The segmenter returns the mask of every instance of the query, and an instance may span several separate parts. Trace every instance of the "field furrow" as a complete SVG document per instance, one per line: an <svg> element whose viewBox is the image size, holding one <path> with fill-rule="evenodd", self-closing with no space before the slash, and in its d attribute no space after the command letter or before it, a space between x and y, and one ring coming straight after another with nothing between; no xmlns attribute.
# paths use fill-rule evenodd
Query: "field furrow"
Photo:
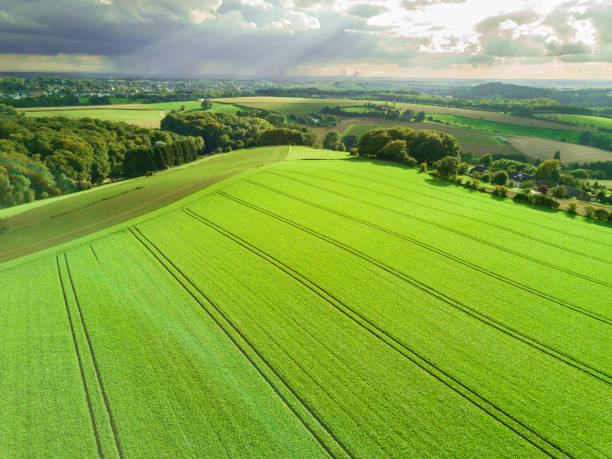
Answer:
<svg viewBox="0 0 612 459"><path fill-rule="evenodd" d="M258 254L255 246L246 248L209 220L210 225L195 221L193 217L173 215L174 229L164 226L163 222L152 221L138 226L141 231L210 298L287 381L294 391L308 403L311 409L326 419L330 429L349 449L349 453L361 456L388 454L422 454L425 450L449 452L461 448L480 450L510 439L513 447L524 448L529 444L458 394L436 380L335 308L317 293L307 288L288 272L280 269ZM168 237L177 227L189 241L190 250ZM481 443L477 425L485 422L492 436L487 445ZM231 265L234 274L220 283L212 274L227 272ZM471 444L467 445L455 433L471 430ZM467 425L459 413L466 410L473 414ZM370 416L367 407L378 406L378 416ZM421 428L416 432L412 426L417 418L421 419ZM504 454L508 447L497 445L496 449ZM443 436L434 433L445 431Z"/></svg>
<svg viewBox="0 0 612 459"><path fill-rule="evenodd" d="M472 218L466 218L472 222L469 233L458 229L467 226L463 221L452 221L450 225L441 224L442 221L448 221L453 214L445 210L438 210L434 207L415 200L417 195L412 192L408 197L386 191L355 185L344 181L312 174L300 172L301 183L308 183L303 180L304 176L309 180L326 180L334 185L347 186L371 192L372 196L383 196L401 202L401 206L414 205L424 208L431 217L425 218L418 216L416 211L401 212L389 207L380 207L427 224L431 225L490 246L494 248L539 264L562 271L573 276L584 279L597 284L612 288L612 283L606 281L606 274L612 275L612 268L610 260L604 258L585 260L573 258L573 266L584 268L582 273L564 266L567 260L567 251L564 247L559 251L548 247L539 249L538 244L521 243L513 236L509 236L506 241L498 231L491 231ZM601 280L583 272L591 272L598 262L604 276ZM511 249L515 244L518 248L529 247L530 251L522 251ZM535 252L539 257L531 256L529 252ZM486 238L471 233L490 236ZM556 264L546 261L550 259L557 262ZM278 174L282 177L289 177L284 174ZM514 245L509 244L510 240L514 241ZM340 195L344 195L340 192L334 191ZM350 196L348 193L343 196ZM492 240L501 242L492 242Z"/></svg>
<svg viewBox="0 0 612 459"><path fill-rule="evenodd" d="M292 451L305 451L308 456L323 457L326 452L213 321L203 313L201 307L193 298L130 233L121 232L96 241L93 246L101 263L97 264L89 243L67 253L74 285L88 329L100 372L116 424L118 436L125 456L175 455L224 457L243 454L270 457L286 456Z"/></svg>
<svg viewBox="0 0 612 459"><path fill-rule="evenodd" d="M296 229L240 206L218 201L211 197L192 207L194 211L283 262L337 298L408 348L414 350L475 393L563 450L569 451L590 450L593 456L608 448L599 435L605 435L606 418L592 408L601 405L611 393L610 385L491 327L400 280L379 268L311 235L296 233ZM576 416L567 425L558 409L571 407ZM488 352L479 356L476 368L473 357L483 346ZM584 355L593 355L593 349L585 349ZM595 429L601 434L590 437ZM568 430L574 433L567 438ZM249 221L249 226L239 223ZM368 279L360 283L358 279Z"/></svg>
<svg viewBox="0 0 612 459"><path fill-rule="evenodd" d="M324 235L293 221L242 200L224 192L218 192L223 196L248 207L314 236L338 247L366 261L375 265L398 278L431 295L451 306L460 310L482 322L539 350L572 366L608 384L612 384L612 379L611 375L550 346L526 335L491 317L484 315L475 309L448 296L434 287L424 283L409 275L391 267L380 261L340 241ZM203 218L187 210L188 214L193 215L199 219Z"/></svg>
<svg viewBox="0 0 612 459"><path fill-rule="evenodd" d="M444 220L437 221L426 219L399 198L392 202L398 207L387 205L391 204L374 193L356 191L339 184L317 183L317 179L311 178L307 181L297 178L292 174L279 176L275 171L268 181L278 188L289 191L294 195L304 194L304 186L311 190L308 195L324 196L327 206L367 221L376 221L386 228L404 234L409 233L411 237L419 241L441 249L453 255L498 273L503 273L505 277L568 303L574 303L577 291L582 292L584 303L589 305L581 308L612 319L612 312L609 307L609 294L608 279L612 279L608 265L601 264L598 269L583 267L588 274L577 272L576 268L581 267L579 260L566 258L555 264L545 261L549 249L544 250L531 242L520 244L514 244L512 249L498 245L493 237L494 243L466 232L470 227L463 227L461 231L443 224ZM537 277L530 274L534 267L534 261L539 265ZM267 180L262 180L262 174L252 180L265 184Z"/></svg>
<svg viewBox="0 0 612 459"><path fill-rule="evenodd" d="M0 418L0 457L59 457L63 456L98 457L99 452L84 384L60 281L55 257L45 257L23 266L0 270L0 282L2 286L0 324L0 345L3 351L0 355L0 404L2 411Z"/></svg>

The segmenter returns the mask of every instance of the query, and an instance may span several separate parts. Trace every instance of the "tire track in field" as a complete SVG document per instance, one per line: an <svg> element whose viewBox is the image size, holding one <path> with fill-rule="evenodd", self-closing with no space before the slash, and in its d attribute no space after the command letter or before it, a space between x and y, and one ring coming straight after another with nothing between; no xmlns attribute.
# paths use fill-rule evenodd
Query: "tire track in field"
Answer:
<svg viewBox="0 0 612 459"><path fill-rule="evenodd" d="M465 313L471 317L529 346L579 370L607 384L612 386L612 375L593 367L586 363L517 330L512 327L465 304L447 295L433 287L358 250L346 244L286 218L241 199L220 191L218 194L236 202L291 226L352 254L367 262L376 266L395 277L432 296L452 307Z"/></svg>
<svg viewBox="0 0 612 459"><path fill-rule="evenodd" d="M468 205L464 207L483 212L487 212L493 215L516 220L523 223L543 228L547 230L574 237L576 237L575 234L566 232L553 227L551 227L520 218L510 217L502 213L496 212L491 212ZM418 193L431 198L439 200L439 197L427 193L423 193L421 188L417 188L413 186L409 185L402 187L398 185L393 185L386 182L375 180L356 174L347 173L343 169L342 175L350 176L374 183L380 184L405 191L409 189L413 190ZM546 244L552 244L545 240L538 239L533 236L529 236L514 230L510 230L507 228L484 221L482 223L491 225L510 232L514 232L525 237L532 238ZM369 172L369 174L395 180L401 180L400 178L377 172ZM612 244L602 241L594 239L580 237L579 239L583 239L595 243L612 247ZM334 173L338 171L323 166L318 168L330 173ZM457 196L463 201L469 201L469 198L463 197L459 195L452 193L452 196ZM608 230L599 230L595 228L589 228L608 235ZM455 205L455 201L444 200ZM451 193L445 193L444 190L439 190L447 195L451 195ZM436 209L446 213L448 211L436 208ZM567 251L572 249L565 248ZM464 217L468 219L473 217ZM609 260L603 260L609 263Z"/></svg>
<svg viewBox="0 0 612 459"><path fill-rule="evenodd" d="M612 264L612 260L602 258L570 248L533 236L490 222L473 217L468 216L442 208L427 205L398 196L393 195L398 199L417 205L424 208L430 209L476 222L526 238L542 244L608 264ZM348 176L357 178L365 181L382 185L404 191L413 191L427 197L454 205L458 204L447 199L443 199L427 193L423 193L421 189L415 191L415 187L408 185L404 187L373 179L355 174L347 173L343 171L342 174ZM539 226L551 231L563 233L555 228L547 227L522 219L518 219L496 212L489 212L490 214L499 216L504 218L513 219L526 224ZM475 210L479 212L488 212L476 207L462 204L463 207ZM597 244L604 245L612 247L612 245L605 242L592 240L585 238L585 239ZM384 174L373 172L370 174L391 178ZM323 167L323 170L330 173L334 173L334 171ZM378 193L378 191L367 188L370 191ZM327 179L324 177L316 176L321 179ZM461 198L464 202L469 199Z"/></svg>
<svg viewBox="0 0 612 459"><path fill-rule="evenodd" d="M376 229L382 232L389 234L456 262L502 282L549 301L557 305L567 308L601 322L612 325L612 320L606 316L601 315L582 307L540 291L518 282L444 251L398 232L389 229L344 213L301 198L282 191L261 183L250 180L245 180L247 182L309 205L326 211L344 218ZM364 201L361 201L356 198L350 198L356 201L371 205ZM336 194L332 190L321 188L326 191ZM340 196L349 198L346 194ZM392 212L392 209L384 209ZM297 179L288 178L292 180Z"/></svg>
<svg viewBox="0 0 612 459"><path fill-rule="evenodd" d="M60 267L60 259L59 255L56 255L56 261L59 278L69 324L73 342L81 376L81 380L83 385L84 390L93 430L97 448L98 455L101 459L104 457L93 410L93 406L91 400L88 387L87 387L84 368L79 348L77 341L66 292L66 289Z"/></svg>
<svg viewBox="0 0 612 459"><path fill-rule="evenodd" d="M499 423L507 428L536 448L550 457L558 457L565 456L573 459L575 457L537 432L464 384L403 343L396 337L381 329L347 305L321 287L281 261L200 215L188 209L182 208L186 214L222 234L255 255L265 260L279 269L319 296L365 330L420 368L432 377L446 386Z"/></svg>
<svg viewBox="0 0 612 459"><path fill-rule="evenodd" d="M232 321L222 312L220 307L198 288L194 282L185 274L149 239L143 234L137 226L130 226L129 231L134 237L200 306L260 375L277 395L285 405L327 453L332 457L346 456L352 458L354 457L349 450L329 429L322 420L296 393L282 376L277 373L271 365L259 352L242 333ZM326 443L289 401L274 384L271 379L260 366L261 365L268 369L275 377L314 420L319 427L330 437L340 451L340 454L334 453ZM202 298L211 306L221 319L215 316L198 296ZM230 331L228 327L240 338L244 345L240 344ZM254 354L260 363L258 364L245 348L245 346Z"/></svg>
<svg viewBox="0 0 612 459"><path fill-rule="evenodd" d="M90 353L96 377L102 396L105 408L107 412L109 419L116 449L120 458L124 457L121 445L119 440L117 428L104 385L89 334L82 310L81 305L74 283L66 252L63 255L69 282L77 307L78 314L85 336L89 352Z"/></svg>
<svg viewBox="0 0 612 459"><path fill-rule="evenodd" d="M515 251L486 240L482 238L460 231L452 227L420 217L408 214L383 206L373 204L327 188L316 185L312 185L307 182L275 172L265 171L261 173L275 175L318 189L377 208L436 227L494 248L507 253L547 267L554 270L565 273L578 278L612 289L612 284L556 265ZM294 173L295 174L302 175L337 183L347 185L343 182L308 174ZM406 202L411 202L383 192L375 192L375 193L386 196ZM257 183L250 180L245 180L250 183ZM357 187L354 184L349 186Z"/></svg>

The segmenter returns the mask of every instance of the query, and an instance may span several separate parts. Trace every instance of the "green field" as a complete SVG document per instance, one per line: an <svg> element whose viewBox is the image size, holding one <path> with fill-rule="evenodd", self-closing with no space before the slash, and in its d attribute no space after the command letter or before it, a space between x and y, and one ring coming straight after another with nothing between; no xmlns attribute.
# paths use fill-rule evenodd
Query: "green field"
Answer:
<svg viewBox="0 0 612 459"><path fill-rule="evenodd" d="M78 118L91 118L112 121L121 121L149 128L159 127L161 119L166 115L166 111L155 109L145 105L135 104L126 104L124 105L92 106L88 107L49 107L30 109L24 109L26 116L33 117L55 117Z"/></svg>
<svg viewBox="0 0 612 459"><path fill-rule="evenodd" d="M534 160L539 159L552 159L558 150L561 154L561 161L565 163L575 162L579 163L601 161L612 161L612 152L588 146L535 137L519 136L506 136L508 143L517 150L529 158Z"/></svg>
<svg viewBox="0 0 612 459"><path fill-rule="evenodd" d="M196 109L201 109L201 102L196 100L197 101L186 101L168 102L149 104L149 106L159 110L168 110L166 111L174 110L178 110L184 106L186 111Z"/></svg>
<svg viewBox="0 0 612 459"><path fill-rule="evenodd" d="M352 106L366 103L366 101L362 101L343 99L316 99L302 98L280 97L239 97L237 98L226 98L216 99L220 102L232 104L239 106L264 110L286 114L298 114L317 113L326 106Z"/></svg>
<svg viewBox="0 0 612 459"><path fill-rule="evenodd" d="M573 125L596 128L612 129L612 118L607 118L603 117L582 115L564 114L546 114L544 115L538 115L538 117L550 120L573 124Z"/></svg>
<svg viewBox="0 0 612 459"><path fill-rule="evenodd" d="M0 265L4 351L0 356L0 456L212 457L227 456L256 457L604 457L612 455L612 310L610 306L612 233L609 227L557 212L540 211L455 186L392 163L354 159L319 161L283 161L257 167L212 185L154 213L41 253Z"/></svg>
<svg viewBox="0 0 612 459"><path fill-rule="evenodd" d="M290 160L313 159L322 159L326 160L331 159L345 159L350 157L347 152L313 149L313 148L297 146L290 146L286 159Z"/></svg>
<svg viewBox="0 0 612 459"><path fill-rule="evenodd" d="M542 138L575 143L579 143L580 131L561 129L553 129L531 126L517 125L492 121L484 119L479 119L462 116L452 115L437 114L432 115L434 119L455 126L493 132L505 135L513 135L537 137Z"/></svg>
<svg viewBox="0 0 612 459"><path fill-rule="evenodd" d="M0 210L0 218L5 218L10 228L8 232L0 234L0 262L25 255L37 251L92 233L163 207L204 187L242 171L286 158L288 147L269 147L209 156L199 161L156 173L154 176L136 178L94 188L90 190Z"/></svg>

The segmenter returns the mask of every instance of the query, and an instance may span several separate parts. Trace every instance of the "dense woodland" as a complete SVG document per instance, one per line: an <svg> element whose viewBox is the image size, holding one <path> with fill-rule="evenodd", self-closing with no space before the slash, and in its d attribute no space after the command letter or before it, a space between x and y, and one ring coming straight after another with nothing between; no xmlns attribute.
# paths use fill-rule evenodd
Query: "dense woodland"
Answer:
<svg viewBox="0 0 612 459"><path fill-rule="evenodd" d="M0 117L0 205L5 207L91 187L107 179L142 174L149 170L160 169L192 160L204 152L204 145L201 138L180 136L174 133L136 127L129 124L89 119Z"/></svg>

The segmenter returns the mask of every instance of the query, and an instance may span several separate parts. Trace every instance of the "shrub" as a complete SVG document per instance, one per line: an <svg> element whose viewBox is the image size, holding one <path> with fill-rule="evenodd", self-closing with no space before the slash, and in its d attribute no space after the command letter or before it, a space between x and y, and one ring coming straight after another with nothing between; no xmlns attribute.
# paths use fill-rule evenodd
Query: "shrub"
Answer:
<svg viewBox="0 0 612 459"><path fill-rule="evenodd" d="M497 185L500 186L506 185L508 181L508 173L502 170L495 173L492 179L492 183Z"/></svg>
<svg viewBox="0 0 612 459"><path fill-rule="evenodd" d="M535 182L530 180L526 180L526 181L521 182L519 188L522 189L530 189L536 187L536 183Z"/></svg>
<svg viewBox="0 0 612 459"><path fill-rule="evenodd" d="M427 164L426 162L422 162L420 165L419 170L422 172L427 172Z"/></svg>
<svg viewBox="0 0 612 459"><path fill-rule="evenodd" d="M480 189L480 180L476 179L475 178L472 182L471 187L476 190Z"/></svg>
<svg viewBox="0 0 612 459"><path fill-rule="evenodd" d="M542 183L541 183L537 188L539 192L543 195L547 195L549 190L548 186L546 184Z"/></svg>
<svg viewBox="0 0 612 459"><path fill-rule="evenodd" d="M456 176L459 163L459 159L454 156L447 156L435 162L434 165L440 176L444 178L451 178Z"/></svg>
<svg viewBox="0 0 612 459"><path fill-rule="evenodd" d="M608 219L608 212L604 209L599 207L594 210L594 217L599 220L603 221L607 221Z"/></svg>
<svg viewBox="0 0 612 459"><path fill-rule="evenodd" d="M576 208L577 210L577 203L574 201L570 201L567 208L567 213L571 214L575 214L577 213Z"/></svg>
<svg viewBox="0 0 612 459"><path fill-rule="evenodd" d="M493 192L494 195L501 197L506 197L507 193L507 187L504 185L496 185L495 189Z"/></svg>
<svg viewBox="0 0 612 459"><path fill-rule="evenodd" d="M355 156L355 157L359 156L359 152L357 148L354 147L350 149L349 153L351 156Z"/></svg>
<svg viewBox="0 0 612 459"><path fill-rule="evenodd" d="M459 185L462 185L463 183L463 179L460 177L456 177L455 179L455 183Z"/></svg>
<svg viewBox="0 0 612 459"><path fill-rule="evenodd" d="M550 208L555 209L559 207L559 202L553 198L549 196L545 195L532 195L531 200L532 204L542 207Z"/></svg>
<svg viewBox="0 0 612 459"><path fill-rule="evenodd" d="M531 201L530 197L528 194L524 193L515 193L517 194L513 197L513 201L515 202L522 203L530 203Z"/></svg>
<svg viewBox="0 0 612 459"><path fill-rule="evenodd" d="M567 188L561 185L558 186L553 188L550 191L553 196L559 198L564 198L568 196Z"/></svg>
<svg viewBox="0 0 612 459"><path fill-rule="evenodd" d="M418 163L415 158L412 157L408 155L406 155L403 160L402 162L408 166L411 167L416 167L416 166Z"/></svg>
<svg viewBox="0 0 612 459"><path fill-rule="evenodd" d="M488 172L484 172L480 177L483 182L490 182L491 180L491 174Z"/></svg>
<svg viewBox="0 0 612 459"><path fill-rule="evenodd" d="M585 216L588 218L594 218L594 210L593 206L589 206L591 205L585 207Z"/></svg>
<svg viewBox="0 0 612 459"><path fill-rule="evenodd" d="M458 174L463 175L467 174L467 173L469 169L469 164L466 162L461 162L458 167L457 172Z"/></svg>

